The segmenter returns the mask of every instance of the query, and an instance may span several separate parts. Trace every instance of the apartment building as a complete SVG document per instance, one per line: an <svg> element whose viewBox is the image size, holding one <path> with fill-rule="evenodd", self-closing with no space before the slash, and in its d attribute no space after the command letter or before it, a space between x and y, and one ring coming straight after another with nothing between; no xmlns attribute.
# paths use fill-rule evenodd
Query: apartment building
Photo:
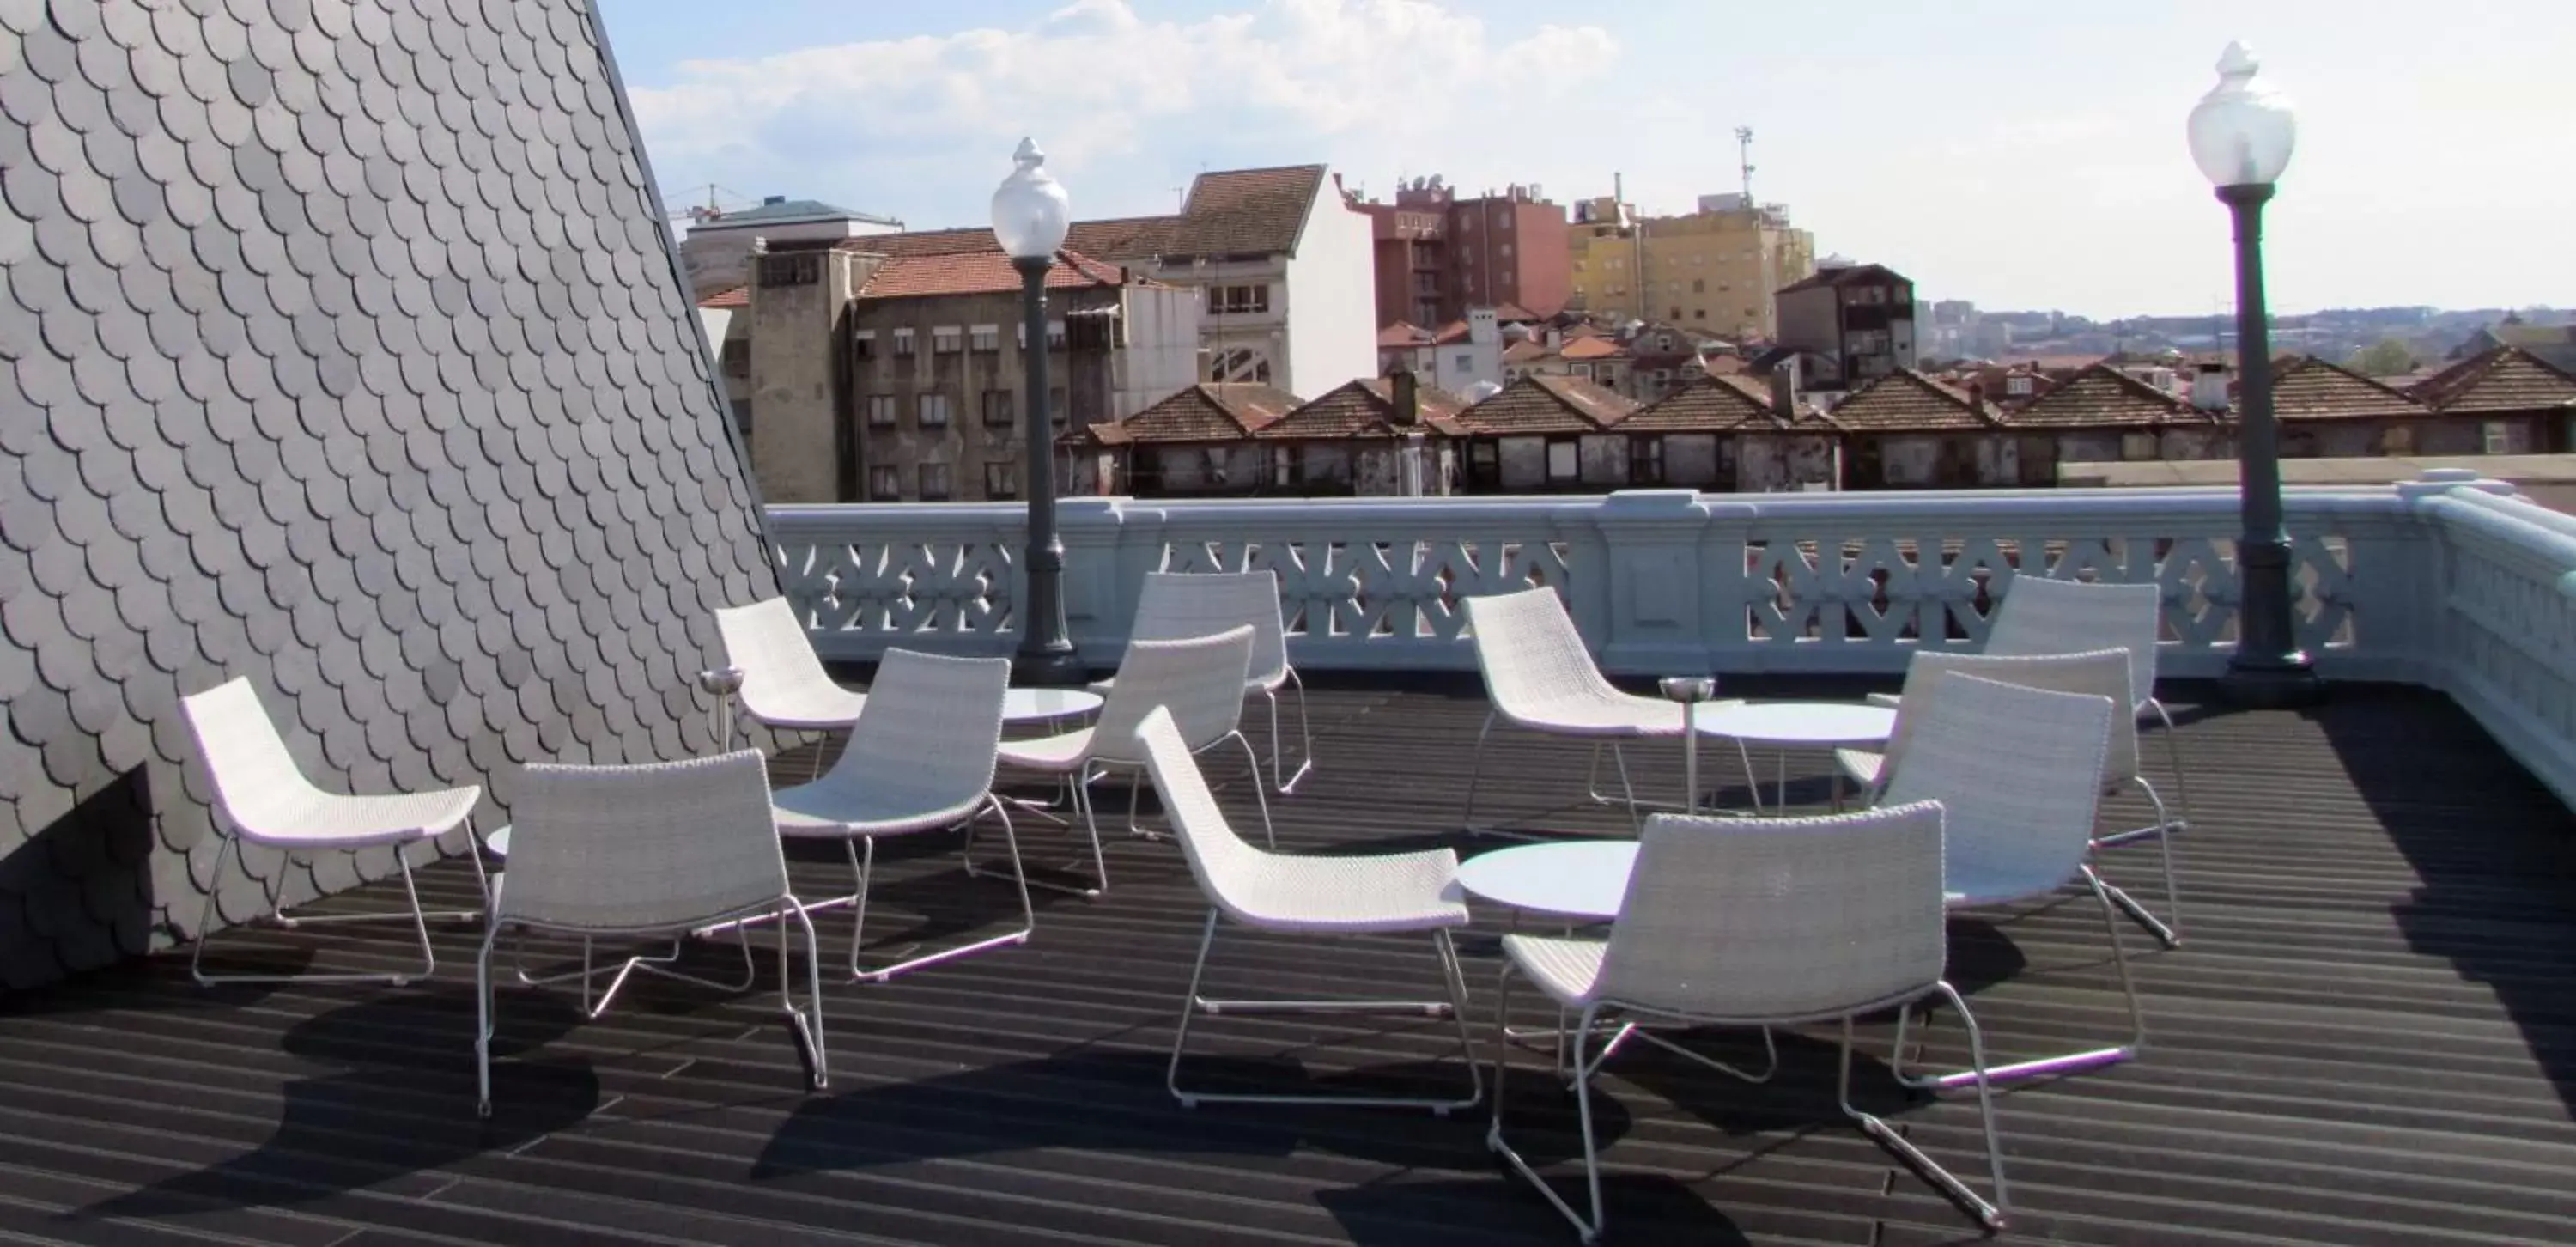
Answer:
<svg viewBox="0 0 2576 1247"><path fill-rule="evenodd" d="M1751 204L1742 194L1702 195L1694 213L1646 219L1615 196L1578 202L1568 232L1573 306L1608 320L1650 319L1737 340L1774 338L1778 330L1772 292L1811 276L1817 269L1812 233L1792 227L1784 204Z"/></svg>
<svg viewBox="0 0 2576 1247"><path fill-rule="evenodd" d="M1399 322L1435 327L1464 319L1472 308L1511 304L1545 318L1563 309L1572 295L1567 209L1543 198L1540 186L1511 185L1501 192L1463 198L1441 177L1418 177L1400 185L1392 205L1349 195L1352 207L1368 215L1372 223L1377 325L1382 328Z"/></svg>

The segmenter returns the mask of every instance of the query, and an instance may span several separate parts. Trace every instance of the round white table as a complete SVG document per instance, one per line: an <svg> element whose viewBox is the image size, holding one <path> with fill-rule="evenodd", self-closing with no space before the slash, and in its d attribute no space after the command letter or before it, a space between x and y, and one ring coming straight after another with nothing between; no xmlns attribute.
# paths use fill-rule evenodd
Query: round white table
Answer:
<svg viewBox="0 0 2576 1247"><path fill-rule="evenodd" d="M1460 887L1472 895L1525 912L1593 922L1614 920L1620 910L1636 856L1637 842L1625 840L1538 843L1501 848L1462 861L1456 876Z"/></svg>
<svg viewBox="0 0 2576 1247"><path fill-rule="evenodd" d="M1695 718L1698 731L1747 743L1769 744L1783 750L1776 775L1775 808L1786 808L1785 749L1793 748L1883 747L1893 734L1896 712L1892 709L1856 703L1822 702L1766 702L1707 707ZM1752 793L1759 813L1759 791Z"/></svg>
<svg viewBox="0 0 2576 1247"><path fill-rule="evenodd" d="M1052 688L1012 688L1007 691L1002 718L1007 726L1050 722L1078 717L1098 710L1106 701L1100 694L1084 690Z"/></svg>

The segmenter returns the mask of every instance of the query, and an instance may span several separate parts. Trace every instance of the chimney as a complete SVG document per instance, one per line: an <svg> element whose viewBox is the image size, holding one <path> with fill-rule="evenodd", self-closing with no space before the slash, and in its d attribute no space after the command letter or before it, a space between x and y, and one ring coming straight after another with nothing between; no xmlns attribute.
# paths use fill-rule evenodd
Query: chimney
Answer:
<svg viewBox="0 0 2576 1247"><path fill-rule="evenodd" d="M1418 385L1415 374L1410 368L1400 368L1390 376L1390 391L1394 422L1400 427L1411 427L1420 423Z"/></svg>
<svg viewBox="0 0 2576 1247"><path fill-rule="evenodd" d="M2225 413L2230 405L2229 388L2226 365L2216 362L2206 362L2199 365L2193 379L2190 392L2190 403L2196 409L2208 414L2217 415Z"/></svg>
<svg viewBox="0 0 2576 1247"><path fill-rule="evenodd" d="M1972 411L1981 415L1986 410L1986 392L1982 379L1971 381L1966 390Z"/></svg>
<svg viewBox="0 0 2576 1247"><path fill-rule="evenodd" d="M1798 415L1800 370L1798 357L1792 355L1778 362L1770 372L1772 414L1782 423L1794 423Z"/></svg>

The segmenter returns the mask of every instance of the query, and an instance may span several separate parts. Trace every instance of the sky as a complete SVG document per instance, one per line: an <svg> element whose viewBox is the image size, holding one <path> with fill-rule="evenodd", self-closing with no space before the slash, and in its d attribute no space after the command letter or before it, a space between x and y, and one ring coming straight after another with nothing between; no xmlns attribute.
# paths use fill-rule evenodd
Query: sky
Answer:
<svg viewBox="0 0 2576 1247"><path fill-rule="evenodd" d="M896 217L915 230L982 223L1017 140L1034 135L1083 218L1169 212L1199 170L1325 162L1352 186L1391 201L1399 179L1438 173L1468 192L1534 182L1559 203L1610 193L1615 176L1646 214L1688 212L1698 195L1740 188L1735 126L1752 127L1755 196L1784 203L1825 253L1887 264L1915 279L1922 296L2091 315L2209 314L2233 297L2228 217L2189 158L2183 125L2229 39L2245 39L2298 108L2299 146L2266 217L2266 274L2275 311L2416 304L2458 308L2576 304L2576 3L2565 0L2448 0L2395 14L2348 0L2154 0L2150 3L1846 0L1829 11L1631 0L953 0L945 5L854 0L597 0L665 195L741 206L776 193Z"/></svg>

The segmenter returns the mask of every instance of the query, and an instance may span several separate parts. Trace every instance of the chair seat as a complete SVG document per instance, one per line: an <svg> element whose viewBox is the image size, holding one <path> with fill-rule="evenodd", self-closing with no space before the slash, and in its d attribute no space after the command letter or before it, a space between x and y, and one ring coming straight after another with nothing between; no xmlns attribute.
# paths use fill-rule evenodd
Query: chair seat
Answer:
<svg viewBox="0 0 2576 1247"><path fill-rule="evenodd" d="M1951 907L2006 904L2055 894L2066 881L2063 876L2033 872L2016 864L1967 860L1954 856L1944 861L1945 903Z"/></svg>
<svg viewBox="0 0 2576 1247"><path fill-rule="evenodd" d="M1864 787L1876 785L1885 769L1885 755L1881 752L1852 748L1837 748L1834 752L1835 761L1845 775Z"/></svg>
<svg viewBox="0 0 2576 1247"><path fill-rule="evenodd" d="M781 837L826 839L894 835L943 830L968 822L986 803L982 793L941 804L877 786L854 791L826 781L779 790L772 795L773 813Z"/></svg>
<svg viewBox="0 0 2576 1247"><path fill-rule="evenodd" d="M1085 727L1054 735L1002 742L997 755L1002 763L1028 769L1063 772L1077 769L1090 758L1094 728Z"/></svg>
<svg viewBox="0 0 2576 1247"><path fill-rule="evenodd" d="M1405 853L1341 857L1264 854L1229 882L1220 904L1233 918L1248 925L1282 932L1347 933L1418 931L1466 925L1471 915L1455 883L1457 860L1451 849Z"/></svg>
<svg viewBox="0 0 2576 1247"><path fill-rule="evenodd" d="M1522 728L1562 735L1613 737L1679 737L1683 731L1683 706L1678 702L1621 694L1616 700L1583 698L1505 708L1505 718ZM1740 698L1702 702L1703 712L1744 705Z"/></svg>
<svg viewBox="0 0 2576 1247"><path fill-rule="evenodd" d="M1570 937L1507 935L1501 943L1505 954L1535 986L1560 1005L1579 1008L1590 1003L1608 948L1607 940Z"/></svg>
<svg viewBox="0 0 2576 1247"><path fill-rule="evenodd" d="M867 696L832 686L801 685L784 691L768 690L756 699L748 696L743 699L743 708L761 723L772 727L799 730L834 730L853 726L863 712Z"/></svg>
<svg viewBox="0 0 2576 1247"><path fill-rule="evenodd" d="M268 818L256 825L236 820L234 833L247 842L284 850L364 848L434 837L464 824L481 797L479 785L411 794L352 796L316 792L282 816Z"/></svg>
<svg viewBox="0 0 2576 1247"><path fill-rule="evenodd" d="M1256 676L1245 681L1246 695L1274 692L1286 683L1287 675L1285 669L1265 676ZM1116 678L1114 675L1092 681L1088 686L1088 690L1106 696L1114 686Z"/></svg>

